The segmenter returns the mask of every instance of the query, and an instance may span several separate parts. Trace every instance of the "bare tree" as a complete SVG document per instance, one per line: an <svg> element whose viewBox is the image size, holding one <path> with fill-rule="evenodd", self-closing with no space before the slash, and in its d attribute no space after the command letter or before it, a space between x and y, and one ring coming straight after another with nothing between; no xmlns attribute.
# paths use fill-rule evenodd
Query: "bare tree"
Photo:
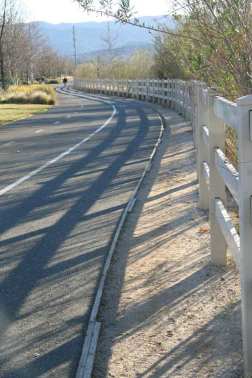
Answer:
<svg viewBox="0 0 252 378"><path fill-rule="evenodd" d="M1 83L3 88L6 88L7 83L6 82L6 77L8 68L9 50L10 43L13 41L13 36L15 33L15 25L18 21L18 12L16 7L15 0L1 0L0 5L0 67Z"/></svg>
<svg viewBox="0 0 252 378"><path fill-rule="evenodd" d="M109 21L107 24L106 33L102 38L103 42L104 42L104 46L106 50L106 58L108 65L108 74L111 78L115 77L115 66L117 55L118 55L116 49L116 42L118 37L117 34L113 33L110 26L110 25Z"/></svg>

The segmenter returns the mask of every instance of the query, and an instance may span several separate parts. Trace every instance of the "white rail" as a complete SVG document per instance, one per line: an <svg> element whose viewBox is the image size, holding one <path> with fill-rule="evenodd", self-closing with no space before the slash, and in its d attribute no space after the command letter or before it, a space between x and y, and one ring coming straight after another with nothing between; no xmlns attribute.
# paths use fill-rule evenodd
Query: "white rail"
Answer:
<svg viewBox="0 0 252 378"><path fill-rule="evenodd" d="M74 83L75 88L100 94L132 97L140 100L154 102L172 108L191 122L193 130L193 137L197 158L197 169L199 184L199 206L203 209L209 209L211 240L211 259L214 264L225 265L227 248L228 247L241 274L242 286L242 315L243 347L246 376L252 376L252 208L252 95L239 98L235 104L217 95L203 83L193 82L184 82L180 80L168 79L164 80L150 79L128 80L96 80L75 78ZM237 131L238 143L238 156L239 166L237 171L225 155L225 124ZM225 207L227 187L239 207L239 236Z"/></svg>
<svg viewBox="0 0 252 378"><path fill-rule="evenodd" d="M125 79L116 80L118 79L96 79L74 78L74 84L75 88L98 94L113 95L130 97L134 97L140 100L155 102L161 105L169 106L176 110L188 120L191 120L192 116L192 108L193 102L192 89L193 83L186 83L180 80L166 79L168 80L146 79L127 80Z"/></svg>
<svg viewBox="0 0 252 378"><path fill-rule="evenodd" d="M220 199L216 199L215 202L215 209L216 217L224 235L227 242L229 248L232 253L233 256L236 264L239 270L241 269L241 264L240 243L240 238L225 208L225 207Z"/></svg>

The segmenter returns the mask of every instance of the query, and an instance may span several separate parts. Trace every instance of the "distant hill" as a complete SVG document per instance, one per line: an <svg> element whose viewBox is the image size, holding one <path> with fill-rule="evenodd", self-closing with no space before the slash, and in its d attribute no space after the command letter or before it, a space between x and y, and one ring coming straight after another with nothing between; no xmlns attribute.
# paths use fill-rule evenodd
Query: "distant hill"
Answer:
<svg viewBox="0 0 252 378"><path fill-rule="evenodd" d="M41 21L39 23L41 30L50 43L54 50L56 50L61 56L74 56L73 41L73 24L75 27L76 43L78 60L83 59L87 60L98 55L103 55L105 44L101 36L106 34L107 22L89 22L72 24L68 23L52 24ZM117 35L116 46L123 56L132 53L137 46L147 47L151 47L153 40L153 34L147 30L129 25L124 25L116 24L112 21L109 22L112 35ZM154 25L156 20L151 17L142 17L138 19L148 25ZM173 23L172 18L169 18L165 21L172 27Z"/></svg>

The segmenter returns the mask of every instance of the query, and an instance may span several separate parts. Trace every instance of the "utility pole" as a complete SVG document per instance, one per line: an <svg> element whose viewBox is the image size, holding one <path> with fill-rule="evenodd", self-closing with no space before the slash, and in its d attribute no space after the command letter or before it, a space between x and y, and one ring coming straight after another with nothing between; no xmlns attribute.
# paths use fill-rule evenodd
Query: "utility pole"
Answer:
<svg viewBox="0 0 252 378"><path fill-rule="evenodd" d="M77 65L77 59L76 44L75 30L75 26L73 24L73 37L74 51L75 61L75 65Z"/></svg>

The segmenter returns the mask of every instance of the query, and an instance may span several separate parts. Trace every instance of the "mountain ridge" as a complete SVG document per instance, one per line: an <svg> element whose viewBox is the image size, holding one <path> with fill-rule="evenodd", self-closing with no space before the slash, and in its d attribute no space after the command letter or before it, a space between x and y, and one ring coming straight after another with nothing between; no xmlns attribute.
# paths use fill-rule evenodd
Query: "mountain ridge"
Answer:
<svg viewBox="0 0 252 378"><path fill-rule="evenodd" d="M105 43L102 38L107 32L107 25L109 24L112 37L117 36L115 47L122 50L132 51L132 53L137 46L144 47L150 47L153 43L153 38L155 33L145 29L130 25L121 25L113 21L101 22L92 21L80 23L67 23L51 24L44 21L38 21L38 23L42 32L49 42L54 50L64 57L74 57L73 36L73 25L75 28L75 34L77 55L81 60L83 56L91 56L94 58L98 52L104 51L106 48ZM152 16L139 17L140 22L151 26L156 25L155 19L157 19L162 16L150 17ZM171 16L166 19L166 24L173 28L173 20ZM127 46L132 46L132 49L127 48Z"/></svg>

